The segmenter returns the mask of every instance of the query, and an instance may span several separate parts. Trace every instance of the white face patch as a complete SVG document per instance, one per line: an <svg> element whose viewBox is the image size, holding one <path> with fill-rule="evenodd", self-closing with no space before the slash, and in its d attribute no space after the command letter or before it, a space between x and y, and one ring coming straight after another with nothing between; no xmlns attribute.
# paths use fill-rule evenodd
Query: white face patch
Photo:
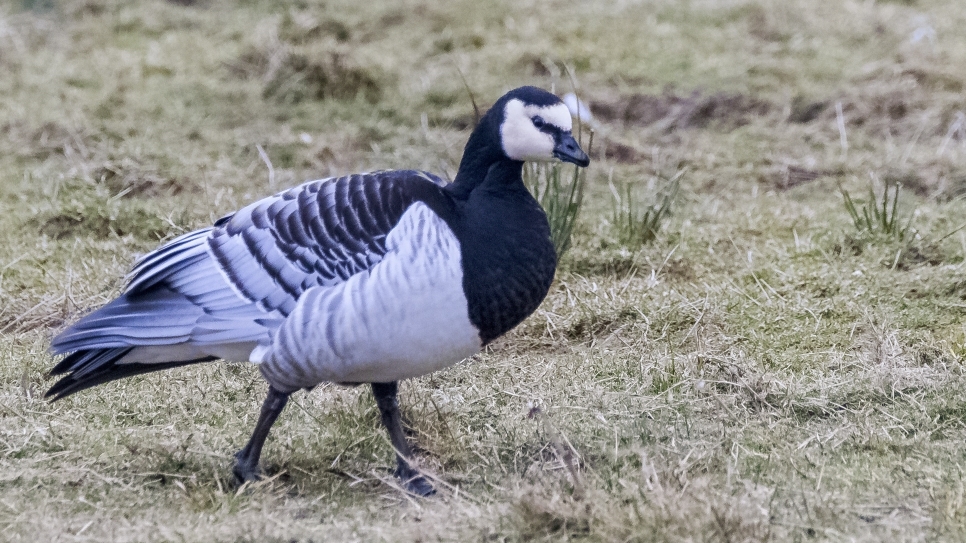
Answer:
<svg viewBox="0 0 966 543"><path fill-rule="evenodd" d="M533 118L538 115L546 123L566 132L572 130L572 120L568 108L562 103L543 107L525 104L517 99L512 99L505 105L504 120L500 128L503 150L510 159L525 161L549 161L554 160L553 152L555 144L553 136L539 130L533 123Z"/></svg>

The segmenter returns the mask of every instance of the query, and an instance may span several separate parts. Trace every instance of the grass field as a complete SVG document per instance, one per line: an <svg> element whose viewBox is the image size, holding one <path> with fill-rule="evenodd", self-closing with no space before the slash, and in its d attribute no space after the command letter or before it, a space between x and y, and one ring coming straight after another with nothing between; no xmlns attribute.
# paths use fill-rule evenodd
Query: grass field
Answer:
<svg viewBox="0 0 966 543"><path fill-rule="evenodd" d="M0 541L681 541L963 541L966 537L966 234L966 4L937 0L695 0L368 2L298 0L196 1L39 0L0 6ZM263 457L273 478L238 492L231 484L232 454L247 440L266 387L255 367L216 363L111 383L51 405L46 400L49 338L66 323L115 295L135 257L254 199L307 179L362 170L407 167L453 176L474 116L468 87L481 107L522 83L581 94L598 122L581 215L549 297L533 316L482 354L451 369L402 384L403 406L421 448L419 461L442 489L434 499L409 499L394 486L391 448L367 389L326 386L295 396L274 430ZM656 238L643 244L620 218L615 193L644 210L676 174L681 187Z"/></svg>

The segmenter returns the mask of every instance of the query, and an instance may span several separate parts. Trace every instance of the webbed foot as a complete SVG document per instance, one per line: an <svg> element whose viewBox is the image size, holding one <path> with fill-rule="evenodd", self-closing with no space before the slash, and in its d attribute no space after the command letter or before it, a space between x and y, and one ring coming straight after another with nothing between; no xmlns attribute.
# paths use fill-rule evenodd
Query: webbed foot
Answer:
<svg viewBox="0 0 966 543"><path fill-rule="evenodd" d="M235 454L236 462L232 469L236 484L240 486L247 482L255 482L261 480L262 476L262 472L256 461L252 462L250 457L244 453L246 452L244 449Z"/></svg>
<svg viewBox="0 0 966 543"><path fill-rule="evenodd" d="M415 470L403 470L397 469L396 475L399 479L402 486L408 493L421 497L428 497L435 494L436 490L429 481Z"/></svg>

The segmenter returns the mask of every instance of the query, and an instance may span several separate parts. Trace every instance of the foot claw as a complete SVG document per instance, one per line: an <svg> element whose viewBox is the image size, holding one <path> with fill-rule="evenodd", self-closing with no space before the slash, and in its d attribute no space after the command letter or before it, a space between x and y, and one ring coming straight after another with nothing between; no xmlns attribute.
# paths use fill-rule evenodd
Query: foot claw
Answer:
<svg viewBox="0 0 966 543"><path fill-rule="evenodd" d="M261 472L257 469L253 470L236 466L232 469L235 480L235 483L240 486L248 482L255 482L261 480Z"/></svg>

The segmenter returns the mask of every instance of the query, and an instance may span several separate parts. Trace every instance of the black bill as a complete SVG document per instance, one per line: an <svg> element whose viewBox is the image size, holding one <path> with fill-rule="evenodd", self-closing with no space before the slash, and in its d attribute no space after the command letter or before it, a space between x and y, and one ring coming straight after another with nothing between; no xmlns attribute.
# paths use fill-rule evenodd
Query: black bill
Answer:
<svg viewBox="0 0 966 543"><path fill-rule="evenodd" d="M570 133L561 133L554 150L554 156L562 161L569 162L581 167L585 167L589 165L590 161L588 155L582 150L577 142Z"/></svg>

